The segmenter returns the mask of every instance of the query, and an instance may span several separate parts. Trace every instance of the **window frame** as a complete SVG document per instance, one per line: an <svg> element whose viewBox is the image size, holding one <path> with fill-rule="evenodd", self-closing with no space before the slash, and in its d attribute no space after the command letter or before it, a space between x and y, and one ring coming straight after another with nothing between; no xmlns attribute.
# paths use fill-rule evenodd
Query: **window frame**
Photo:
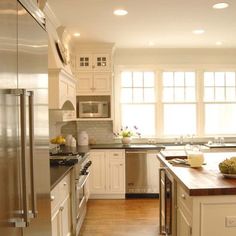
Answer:
<svg viewBox="0 0 236 236"><path fill-rule="evenodd" d="M207 72L214 72L212 73L221 72L225 72L223 73L230 72L234 72L236 78L236 69L230 69L228 68L224 69L220 69L214 68L216 69L208 69L203 71L202 74L202 105L203 113L202 111L203 119L203 136L205 137L222 136L227 137L231 137L234 135L232 134L222 134L218 133L214 134L207 134L206 132L205 115L206 105L211 104L235 104L236 106L236 98L235 96L235 101L227 101L225 98L224 102L223 100L219 101L215 100L210 101L206 101L204 100L205 96L205 92L204 77L204 73ZM225 90L227 86L226 87L224 83L224 87L222 86L215 86L215 83L214 86L212 86L214 89L214 100L215 98L215 88L219 87L223 87L224 89L224 97L226 98L226 90ZM236 83L236 79L235 77L235 81ZM236 85L235 83L235 87L236 89ZM210 86L206 86L206 87L210 87Z"/></svg>
<svg viewBox="0 0 236 236"><path fill-rule="evenodd" d="M231 137L236 137L231 134L215 134L213 135L209 134L205 134L205 118L204 85L204 72L236 72L236 65L198 65L200 64L192 65L181 65L131 65L118 65L115 67L114 94L114 120L113 127L115 132L120 129L121 120L120 105L120 90L119 92L121 77L121 72L125 70L136 71L155 71L156 100L155 111L156 118L155 122L156 128L156 133L155 137L143 137L146 138L156 138L160 140L173 140L171 139L180 135L170 136L164 135L164 104L162 101L163 91L162 82L162 78L163 72L173 71L188 72L195 72L195 85L196 101L192 103L196 105L196 123L196 137L201 139L202 138L212 138L216 136ZM225 103L233 103L229 101Z"/></svg>

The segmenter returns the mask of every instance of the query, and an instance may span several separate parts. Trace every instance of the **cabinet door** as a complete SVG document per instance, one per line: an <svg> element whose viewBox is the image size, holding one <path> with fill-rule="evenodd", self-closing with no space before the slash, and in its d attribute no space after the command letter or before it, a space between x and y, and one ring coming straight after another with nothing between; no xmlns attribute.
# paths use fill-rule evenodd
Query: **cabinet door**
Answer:
<svg viewBox="0 0 236 236"><path fill-rule="evenodd" d="M78 71L88 71L93 69L93 59L92 54L78 54L78 56L76 58L77 67Z"/></svg>
<svg viewBox="0 0 236 236"><path fill-rule="evenodd" d="M71 234L72 223L71 216L71 206L70 195L67 195L66 199L64 201L61 206L60 211L61 209L61 236L70 236Z"/></svg>
<svg viewBox="0 0 236 236"><path fill-rule="evenodd" d="M51 221L52 227L52 236L61 236L61 227L60 229L61 225L60 211L59 208L52 217Z"/></svg>
<svg viewBox="0 0 236 236"><path fill-rule="evenodd" d="M159 193L159 172L158 172L160 165L160 163L156 156L157 154L158 153L148 151L150 152L147 153L147 170L148 168L147 175L148 181L147 181L149 186L148 186L150 194L151 193Z"/></svg>
<svg viewBox="0 0 236 236"><path fill-rule="evenodd" d="M111 67L111 63L110 54L94 54L93 57L93 69L96 71L108 71L112 68L109 67Z"/></svg>
<svg viewBox="0 0 236 236"><path fill-rule="evenodd" d="M178 208L177 211L177 236L190 236L191 234L191 226L184 214L182 210L180 209L182 208Z"/></svg>
<svg viewBox="0 0 236 236"><path fill-rule="evenodd" d="M93 72L80 72L77 74L77 78L76 93L79 94L89 93L93 92L94 87L93 84Z"/></svg>
<svg viewBox="0 0 236 236"><path fill-rule="evenodd" d="M105 160L106 156L105 157L105 152L98 151L94 151L90 153L90 154L92 162L90 180L90 190L91 194L95 194L98 193L102 194L106 192L106 181L105 164L106 164Z"/></svg>
<svg viewBox="0 0 236 236"><path fill-rule="evenodd" d="M95 72L93 76L93 92L96 93L102 93L109 94L111 91L111 85L110 87L111 81L111 74L108 72L98 73L100 72Z"/></svg>
<svg viewBox="0 0 236 236"><path fill-rule="evenodd" d="M125 192L125 157L123 153L123 151L114 151L110 152L109 152L107 157L108 159L108 179L107 179L110 193L119 193L124 194Z"/></svg>

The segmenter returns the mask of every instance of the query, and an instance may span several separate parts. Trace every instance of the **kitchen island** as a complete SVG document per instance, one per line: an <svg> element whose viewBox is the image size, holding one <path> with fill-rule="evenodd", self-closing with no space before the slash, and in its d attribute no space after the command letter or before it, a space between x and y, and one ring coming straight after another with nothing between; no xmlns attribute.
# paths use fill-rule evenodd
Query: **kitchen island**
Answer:
<svg viewBox="0 0 236 236"><path fill-rule="evenodd" d="M176 223L173 224L172 235L183 236L222 236L236 236L236 179L227 179L221 174L218 168L218 164L226 158L229 158L236 155L236 153L228 152L220 153L204 153L205 165L199 168L191 168L183 164L173 165L166 160L164 155L159 154L158 157L162 165L172 176L174 180L175 191L172 196L174 198L173 205L174 203L173 209L176 209L172 219Z"/></svg>

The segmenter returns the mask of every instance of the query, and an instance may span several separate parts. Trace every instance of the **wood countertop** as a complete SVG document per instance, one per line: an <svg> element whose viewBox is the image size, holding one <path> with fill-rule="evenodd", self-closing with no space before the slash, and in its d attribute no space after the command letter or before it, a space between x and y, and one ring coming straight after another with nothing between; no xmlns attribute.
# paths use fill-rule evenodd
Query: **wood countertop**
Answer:
<svg viewBox="0 0 236 236"><path fill-rule="evenodd" d="M204 153L205 162L206 164L199 168L190 168L189 166L181 165L173 165L168 162L163 154L158 154L158 158L163 166L168 168L169 172L172 174L176 181L180 183L183 186L190 196L197 196L220 195L236 195L236 179L232 179L226 178L220 173L218 166L220 162L227 158L231 157L236 156L236 152L228 152L220 153Z"/></svg>

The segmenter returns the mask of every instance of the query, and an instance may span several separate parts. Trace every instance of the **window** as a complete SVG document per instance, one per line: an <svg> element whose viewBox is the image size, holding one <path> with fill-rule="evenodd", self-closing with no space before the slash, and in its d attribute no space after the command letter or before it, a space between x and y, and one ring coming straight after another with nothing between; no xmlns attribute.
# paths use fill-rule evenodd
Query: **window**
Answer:
<svg viewBox="0 0 236 236"><path fill-rule="evenodd" d="M156 119L156 112L155 105L156 101L155 88L155 73L152 71L123 71L121 74L121 94L120 98L121 110L121 125L130 127L137 126L143 137L144 136L155 136L156 130L156 125L155 127Z"/></svg>
<svg viewBox="0 0 236 236"><path fill-rule="evenodd" d="M236 79L235 72L204 72L204 99L205 121L205 134L209 135L220 134L236 134L236 121L235 123L236 117Z"/></svg>
<svg viewBox="0 0 236 236"><path fill-rule="evenodd" d="M115 96L117 96L115 100L116 104L115 110L116 114L115 119L115 132L122 126L128 126L131 128L136 125L138 127L142 137L151 137L164 138L180 136L195 135L199 137L210 136L236 136L236 72L233 68L229 69L221 68L220 71L205 71L201 68L189 69L180 69L174 70L170 67L164 71L154 67L151 69L132 69L128 67L120 66L120 79L116 81L117 83Z"/></svg>
<svg viewBox="0 0 236 236"><path fill-rule="evenodd" d="M196 85L195 72L163 72L162 78L163 90L163 109L164 135L170 136L171 135L179 135L196 134L196 118L197 114L196 109Z"/></svg>

